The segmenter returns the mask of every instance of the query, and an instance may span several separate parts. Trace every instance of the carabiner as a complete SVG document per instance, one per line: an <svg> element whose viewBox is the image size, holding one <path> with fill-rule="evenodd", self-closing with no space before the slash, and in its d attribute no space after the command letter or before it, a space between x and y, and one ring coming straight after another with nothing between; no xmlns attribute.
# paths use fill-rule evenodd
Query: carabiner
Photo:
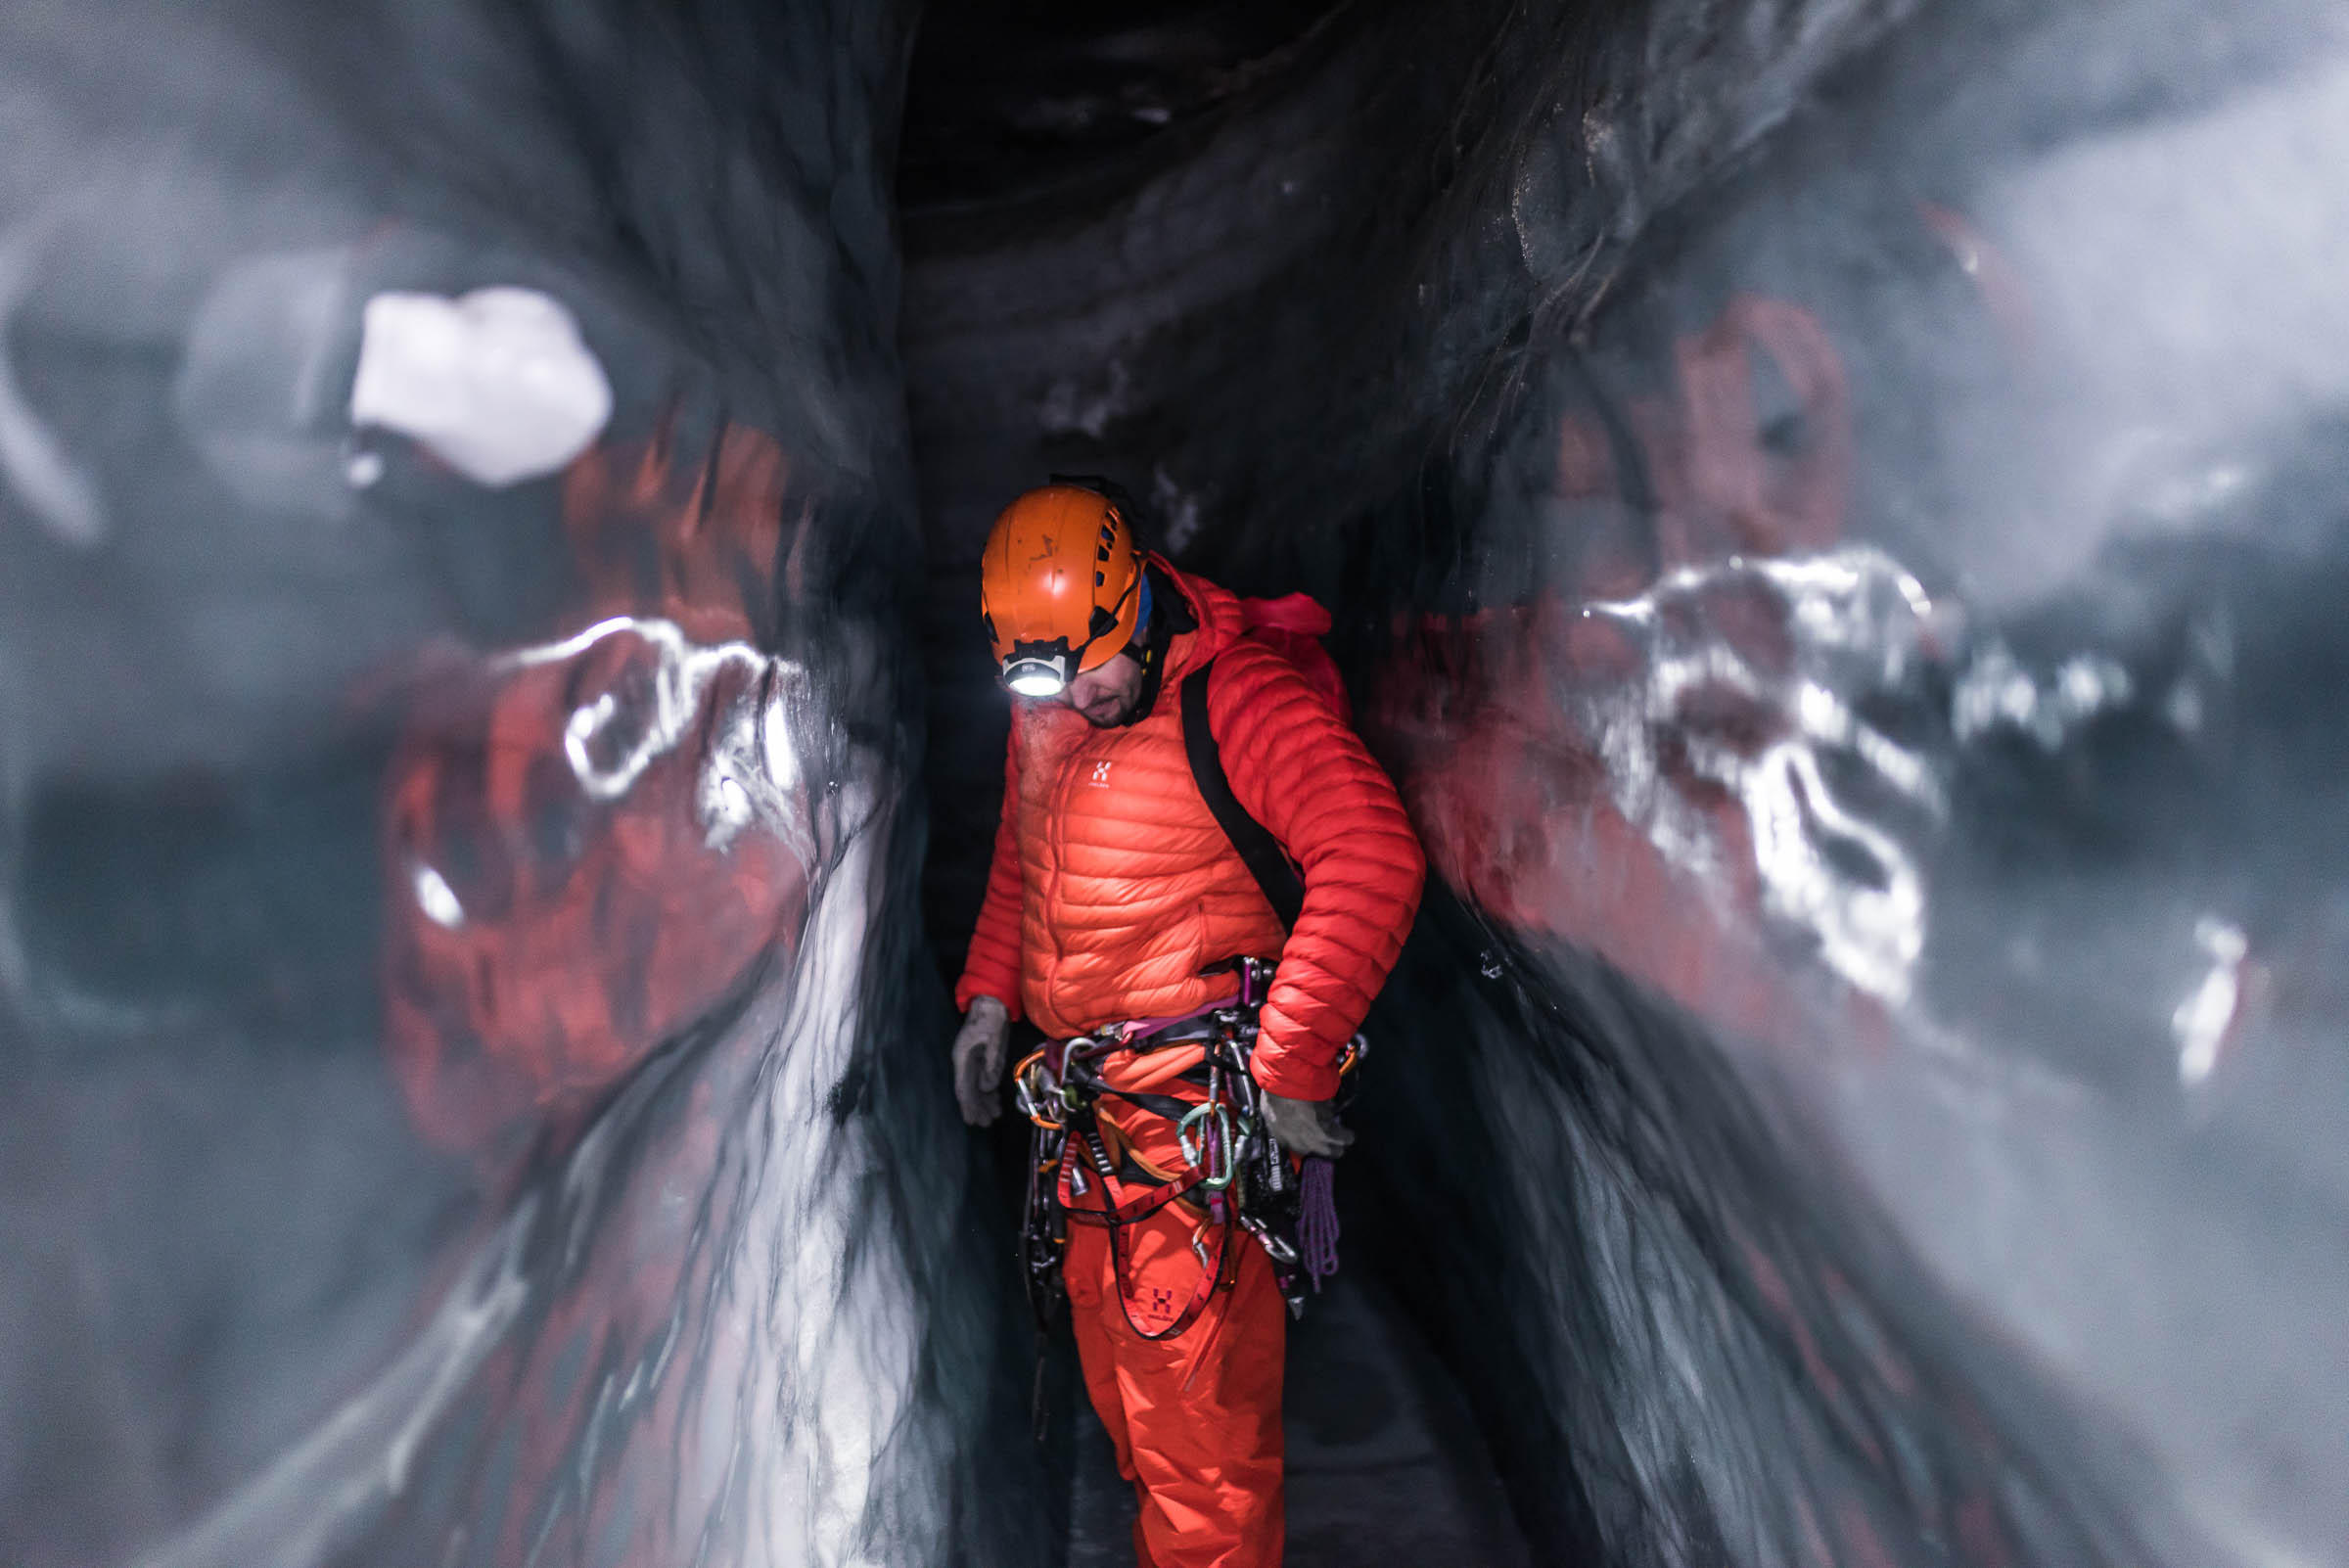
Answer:
<svg viewBox="0 0 2349 1568"><path fill-rule="evenodd" d="M1049 1131L1065 1130L1065 1123L1049 1120L1042 1112L1043 1101L1059 1086L1052 1082L1045 1049L1037 1049L1022 1060L1013 1072L1014 1097L1018 1107L1036 1128ZM1032 1076L1053 1086L1046 1090L1031 1081Z"/></svg>
<svg viewBox="0 0 2349 1568"><path fill-rule="evenodd" d="M1232 1121L1228 1109L1217 1100L1202 1103L1185 1115L1177 1125L1178 1145L1189 1167L1206 1173L1199 1184L1204 1190L1217 1193L1228 1187L1236 1174ZM1194 1144L1191 1132L1198 1124L1212 1118L1215 1124L1215 1142ZM1211 1164L1206 1157L1211 1152L1220 1157Z"/></svg>

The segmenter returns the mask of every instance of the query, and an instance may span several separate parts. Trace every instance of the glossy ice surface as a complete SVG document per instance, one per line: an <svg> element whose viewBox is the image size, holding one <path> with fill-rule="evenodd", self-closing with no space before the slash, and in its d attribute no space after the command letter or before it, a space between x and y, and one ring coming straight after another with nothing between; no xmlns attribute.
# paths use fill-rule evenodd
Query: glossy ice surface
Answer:
<svg viewBox="0 0 2349 1568"><path fill-rule="evenodd" d="M2325 6L1755 0L1739 5L940 9L853 4L27 2L0 31L0 1561L12 1564L1010 1564L1104 1560L1118 1510L1067 1408L1037 1449L1000 1149L965 1133L949 1099L946 999L993 826L1005 713L972 610L977 544L1004 496L1056 471L1124 478L1154 542L1234 588L1320 595L1363 723L1425 835L1438 885L1383 1004L1341 1189L1351 1294L1298 1331L1293 1559L1887 1565L2349 1564L2349 1084L2343 769L2349 762L2349 41ZM373 302L414 329L354 409Z"/></svg>

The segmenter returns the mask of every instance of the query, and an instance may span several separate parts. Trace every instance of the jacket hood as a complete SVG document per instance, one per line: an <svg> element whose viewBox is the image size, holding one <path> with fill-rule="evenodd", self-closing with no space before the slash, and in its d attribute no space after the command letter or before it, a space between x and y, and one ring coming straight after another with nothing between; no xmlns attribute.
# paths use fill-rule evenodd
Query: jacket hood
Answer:
<svg viewBox="0 0 2349 1568"><path fill-rule="evenodd" d="M1179 699L1178 688L1185 675L1213 660L1242 638L1245 626L1240 597L1201 576L1181 572L1153 551L1145 559L1172 582L1189 607L1198 628L1174 636L1168 650L1163 680L1153 713Z"/></svg>

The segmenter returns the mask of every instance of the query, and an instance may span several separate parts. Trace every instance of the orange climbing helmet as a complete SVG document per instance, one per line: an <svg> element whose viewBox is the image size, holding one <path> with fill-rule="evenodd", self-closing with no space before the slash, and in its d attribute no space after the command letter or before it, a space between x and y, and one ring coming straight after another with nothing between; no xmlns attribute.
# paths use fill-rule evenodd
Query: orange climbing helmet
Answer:
<svg viewBox="0 0 2349 1568"><path fill-rule="evenodd" d="M1021 494L995 519L982 558L982 611L1006 686L1022 697L1056 696L1078 672L1096 669L1127 648L1141 618L1142 573L1128 522L1115 502L1098 491L1073 484L1057 483Z"/></svg>

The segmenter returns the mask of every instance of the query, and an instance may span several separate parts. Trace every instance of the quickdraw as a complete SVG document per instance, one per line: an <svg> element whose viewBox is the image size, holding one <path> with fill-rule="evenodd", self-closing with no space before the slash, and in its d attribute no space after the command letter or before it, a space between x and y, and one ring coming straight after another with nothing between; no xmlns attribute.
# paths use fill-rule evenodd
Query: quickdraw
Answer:
<svg viewBox="0 0 2349 1568"><path fill-rule="evenodd" d="M1185 1018L1110 1026L1087 1036L1050 1043L1024 1058L1014 1071L1015 1098L1033 1126L1022 1253L1030 1299L1041 1333L1061 1300L1069 1222L1101 1225L1108 1233L1120 1304L1129 1329L1147 1341L1171 1340L1189 1328L1236 1268L1232 1232L1241 1229L1265 1249L1292 1316L1303 1313L1310 1280L1296 1241L1302 1197L1298 1168L1271 1137L1249 1067L1273 965L1256 958L1236 958L1203 972L1235 974L1235 996ZM1208 1215L1192 1238L1202 1275L1190 1299L1162 1329L1146 1330L1136 1322L1126 1285L1124 1230L1173 1204L1196 1197ZM1104 1095L1174 1122L1184 1170L1128 1198L1096 1109ZM1197 1102L1120 1089L1102 1082L1099 1066L1114 1051L1144 1053L1187 1043L1202 1046L1206 1096ZM1367 1047L1359 1035L1340 1054L1341 1083L1349 1086ZM1211 1226L1218 1235L1211 1255L1206 1236ZM1060 1197L1064 1176L1071 1202Z"/></svg>

